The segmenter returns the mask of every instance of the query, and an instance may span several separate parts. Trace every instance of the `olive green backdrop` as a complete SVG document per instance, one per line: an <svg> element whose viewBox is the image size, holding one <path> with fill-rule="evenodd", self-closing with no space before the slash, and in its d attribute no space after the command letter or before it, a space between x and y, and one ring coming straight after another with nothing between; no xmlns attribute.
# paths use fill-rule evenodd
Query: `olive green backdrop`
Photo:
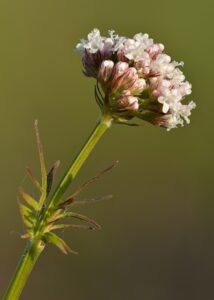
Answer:
<svg viewBox="0 0 214 300"><path fill-rule="evenodd" d="M93 127L99 115L93 96L93 80L82 77L80 56L74 51L75 44L93 28L98 27L103 33L112 28L122 35L132 35L137 32L148 32L152 37L166 45L166 51L175 59L185 61L184 73L193 85L193 98L197 103L197 108L193 113L190 126L169 132L146 124L140 128L114 126L101 141L74 182L73 189L117 158L120 162L119 166L82 194L81 198L110 194L114 195L114 199L88 207L81 208L80 211L94 218L104 226L100 232L65 231L62 235L72 247L80 252L79 256L70 255L66 257L50 245L41 257L28 283L21 299L26 300L44 299L107 300L210 300L214 298L213 286L214 276L214 232L213 177L214 160L213 121L214 100L213 95L213 53L214 49L213 34L213 1L166 1L124 1L18 0L0 0L0 139L0 291L0 295L6 286L24 246L24 241L19 238L23 230L18 211L16 199L18 187L22 184L28 185L28 191L33 192L24 175L26 165L31 165L38 175L39 171L33 128L33 120L38 117L46 154L49 165L59 158L62 162L60 170L62 174Z"/></svg>

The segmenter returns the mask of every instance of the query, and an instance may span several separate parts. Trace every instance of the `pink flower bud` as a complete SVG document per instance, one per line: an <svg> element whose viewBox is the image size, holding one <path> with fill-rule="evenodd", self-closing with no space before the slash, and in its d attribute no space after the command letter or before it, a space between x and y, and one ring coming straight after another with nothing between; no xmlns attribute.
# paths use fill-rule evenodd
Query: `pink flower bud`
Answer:
<svg viewBox="0 0 214 300"><path fill-rule="evenodd" d="M99 72L99 80L100 78L101 82L105 82L104 83L108 81L112 73L113 68L114 66L114 62L110 60L106 60L102 62Z"/></svg>
<svg viewBox="0 0 214 300"><path fill-rule="evenodd" d="M135 68L131 67L127 69L126 70L120 77L114 77L112 83L112 91L115 93L119 91L127 90L131 89L134 84L137 80L138 78L137 71ZM122 63L125 64L127 63Z"/></svg>
<svg viewBox="0 0 214 300"><path fill-rule="evenodd" d="M166 115L161 115L153 118L151 121L152 124L156 126L167 128L171 126L173 123L173 116L170 114L164 114Z"/></svg>
<svg viewBox="0 0 214 300"><path fill-rule="evenodd" d="M130 92L134 95L138 95L143 92L143 91L146 87L146 82L143 78L139 78L141 79L136 80L132 87L131 86Z"/></svg>
<svg viewBox="0 0 214 300"><path fill-rule="evenodd" d="M115 80L121 76L127 71L129 67L128 63L124 62L119 62L115 65L114 72L113 77L114 77L113 79Z"/></svg>
<svg viewBox="0 0 214 300"><path fill-rule="evenodd" d="M118 98L117 104L118 102L118 107L123 110L124 109L134 111L138 110L139 107L138 98L131 96L125 96L123 97L119 99Z"/></svg>

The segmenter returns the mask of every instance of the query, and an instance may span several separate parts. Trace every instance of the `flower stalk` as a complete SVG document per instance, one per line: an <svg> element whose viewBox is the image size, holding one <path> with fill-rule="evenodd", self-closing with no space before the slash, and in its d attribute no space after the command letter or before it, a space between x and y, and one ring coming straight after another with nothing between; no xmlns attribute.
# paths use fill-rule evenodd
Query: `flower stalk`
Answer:
<svg viewBox="0 0 214 300"><path fill-rule="evenodd" d="M37 260L39 256L45 247L46 243L50 241L43 239L44 229L47 219L58 206L62 197L72 181L75 177L85 161L97 143L106 131L111 125L112 121L108 115L105 115L97 124L95 128L89 137L82 149L76 157L73 162L71 166L65 174L62 179L60 183L56 189L49 203L43 211L41 211L41 215L33 238L29 238L25 251L18 265L14 275L5 294L3 298L5 300L15 300L19 299L20 295ZM68 247L63 241L58 239L55 243L64 253L70 252ZM81 216L76 214L77 217ZM71 215L75 217L75 214ZM50 238L50 232L49 235Z"/></svg>
<svg viewBox="0 0 214 300"><path fill-rule="evenodd" d="M63 178L55 192L49 206L49 208L56 206L59 201L71 182L75 177L81 167L93 149L96 144L108 128L111 126L112 120L110 116L106 115L102 119L95 128L94 130L80 152L75 159L73 163Z"/></svg>

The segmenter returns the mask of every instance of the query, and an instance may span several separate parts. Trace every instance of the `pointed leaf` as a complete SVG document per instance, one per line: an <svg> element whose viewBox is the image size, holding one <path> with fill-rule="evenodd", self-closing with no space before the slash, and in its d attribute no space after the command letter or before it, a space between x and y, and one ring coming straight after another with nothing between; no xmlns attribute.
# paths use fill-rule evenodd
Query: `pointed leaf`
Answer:
<svg viewBox="0 0 214 300"><path fill-rule="evenodd" d="M32 228L35 224L36 220L34 215L31 209L28 207L24 205L19 202L19 207L21 216L24 223L28 228Z"/></svg>
<svg viewBox="0 0 214 300"><path fill-rule="evenodd" d="M71 197L69 198L65 201L59 204L59 206L61 209L65 209L66 207L67 206L75 202L75 198Z"/></svg>
<svg viewBox="0 0 214 300"><path fill-rule="evenodd" d="M31 181L36 188L41 192L42 192L42 189L40 184L35 178L30 168L28 167L27 166L26 171L28 176Z"/></svg>
<svg viewBox="0 0 214 300"><path fill-rule="evenodd" d="M70 227L72 227L72 224L59 224L51 223L49 224L45 227L44 232L45 233L51 232L52 230L63 229Z"/></svg>
<svg viewBox="0 0 214 300"><path fill-rule="evenodd" d="M64 215L66 217L71 217L85 222L91 225L97 229L101 229L101 225L100 225L95 221L94 220L87 217L81 214L70 212L65 212Z"/></svg>
<svg viewBox="0 0 214 300"><path fill-rule="evenodd" d="M77 229L92 230L96 230L98 229L91 225L74 224L69 224L71 225L70 228Z"/></svg>
<svg viewBox="0 0 214 300"><path fill-rule="evenodd" d="M45 234L45 238L46 242L52 243L53 244L59 248L64 254L68 254L70 252L75 254L79 254L75 251L71 250L71 248L65 243L63 239L62 239L54 233L53 232L49 232Z"/></svg>
<svg viewBox="0 0 214 300"><path fill-rule="evenodd" d="M99 95L99 91L96 85L95 85L94 89L94 93L95 99L100 108L101 110L103 106L103 101L101 96Z"/></svg>
<svg viewBox="0 0 214 300"><path fill-rule="evenodd" d="M99 179L103 175L107 172L113 169L119 162L118 160L114 162L112 163L114 164L112 164L108 167L102 171L97 174L93 177L87 181L76 190L68 199L76 197L81 191L95 181Z"/></svg>
<svg viewBox="0 0 214 300"><path fill-rule="evenodd" d="M76 229L82 229L91 230L95 230L95 227L88 225L83 225L75 224L71 224L71 226L69 227Z"/></svg>
<svg viewBox="0 0 214 300"><path fill-rule="evenodd" d="M60 164L60 161L59 161L55 162L55 163L49 172L47 176L47 197L50 192L52 187L54 176Z"/></svg>
<svg viewBox="0 0 214 300"><path fill-rule="evenodd" d="M65 201L63 202L58 206L63 209L67 208L66 207L66 206L71 205L71 204L77 206L75 205L80 205L91 204L107 200L111 199L114 196L112 195L108 195L104 196L98 197L82 200L76 200L75 202L75 198L71 197L73 198L69 198Z"/></svg>
<svg viewBox="0 0 214 300"><path fill-rule="evenodd" d="M55 222L63 217L64 217L65 211L63 209L59 209L55 211L54 211L51 216L47 219L47 223L49 224L50 223Z"/></svg>
<svg viewBox="0 0 214 300"><path fill-rule="evenodd" d="M31 236L30 232L26 232L25 234L21 235L21 238L24 239L30 238Z"/></svg>
<svg viewBox="0 0 214 300"><path fill-rule="evenodd" d="M28 194L26 193L22 190L20 190L20 194L25 201L26 201L28 205L32 207L35 211L38 211L39 206L37 201Z"/></svg>
<svg viewBox="0 0 214 300"><path fill-rule="evenodd" d="M72 227L72 224L53 224L50 226L50 230L54 230L63 229L70 227Z"/></svg>
<svg viewBox="0 0 214 300"><path fill-rule="evenodd" d="M92 198L83 200L78 200L73 202L73 205L79 205L92 204L103 201L107 200L112 199L113 195L106 195L108 196L104 196Z"/></svg>
<svg viewBox="0 0 214 300"><path fill-rule="evenodd" d="M37 145L39 156L41 170L42 182L42 190L46 192L47 186L47 176L45 162L44 156L42 143L41 143L39 131L38 126L38 120L36 120L34 124L36 136Z"/></svg>
<svg viewBox="0 0 214 300"><path fill-rule="evenodd" d="M45 229L45 232L49 232L49 231L63 229L69 228L78 229L82 229L93 230L96 228L93 226L88 225L72 224L58 224L52 225L52 224L47 227L47 231Z"/></svg>

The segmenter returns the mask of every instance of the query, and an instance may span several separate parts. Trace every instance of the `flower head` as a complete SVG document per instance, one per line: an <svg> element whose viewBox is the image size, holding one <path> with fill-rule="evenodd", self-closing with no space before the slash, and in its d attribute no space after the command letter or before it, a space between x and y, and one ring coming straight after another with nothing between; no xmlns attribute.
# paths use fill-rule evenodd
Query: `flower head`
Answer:
<svg viewBox="0 0 214 300"><path fill-rule="evenodd" d="M107 37L101 36L99 29L94 29L88 36L86 40L83 39L76 47L79 52L81 52L84 71L84 75L96 78L95 97L102 110L109 113L115 121L121 120L126 121L136 117L147 121L155 125L167 128L169 130L180 125L188 124L191 111L197 105L192 101L188 104L183 103L184 98L191 93L191 84L185 80L185 76L179 68L183 66L183 62L172 61L170 56L164 53L164 45L160 43L156 43L150 38L148 34L138 33L132 39L117 35L114 31L109 31Z"/></svg>

